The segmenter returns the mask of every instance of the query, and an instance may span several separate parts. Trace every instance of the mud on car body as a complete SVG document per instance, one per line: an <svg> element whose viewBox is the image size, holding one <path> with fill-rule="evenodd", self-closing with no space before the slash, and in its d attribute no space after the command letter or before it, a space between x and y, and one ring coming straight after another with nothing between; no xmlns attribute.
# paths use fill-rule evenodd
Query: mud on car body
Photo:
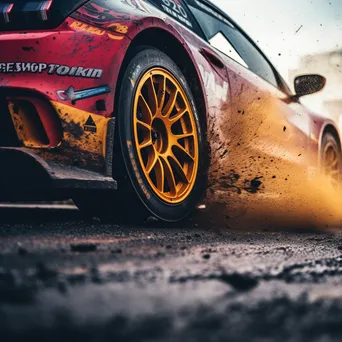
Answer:
<svg viewBox="0 0 342 342"><path fill-rule="evenodd" d="M324 151L335 154L340 165L339 132L333 123L314 115L300 104L299 97L320 90L324 85L324 77L309 75L296 79L297 94L293 94L270 62L233 20L207 0L89 0L58 1L0 0L0 121L1 198L7 198L34 195L61 194L72 197L77 205L88 213L116 215L133 210L137 216L154 215L165 221L177 221L188 215L201 200L225 199L242 192L251 193L261 189L253 187L253 180L263 177L264 191L278 191L271 180L271 171L264 173L266 161L275 160L280 170L288 170L304 161L297 155L314 155L312 164L315 168L324 158Z"/></svg>

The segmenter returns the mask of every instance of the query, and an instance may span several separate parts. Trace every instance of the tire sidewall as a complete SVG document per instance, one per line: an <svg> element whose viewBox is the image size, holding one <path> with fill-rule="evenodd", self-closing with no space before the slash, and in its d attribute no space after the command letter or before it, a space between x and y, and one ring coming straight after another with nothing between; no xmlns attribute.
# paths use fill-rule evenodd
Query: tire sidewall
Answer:
<svg viewBox="0 0 342 342"><path fill-rule="evenodd" d="M204 191L203 186L205 182L203 175L204 166L201 154L203 150L203 145L201 128L198 115L192 94L188 85L182 73L175 63L166 55L162 52L153 48L146 48L135 55L131 60L124 74L121 85L121 89L119 98L118 125L119 137L123 159L126 167L126 170L136 194L145 207L155 216L163 220L171 222L177 221L188 215L191 210L195 207ZM134 142L133 112L135 95L141 79L149 70L157 67L165 69L173 75L184 89L192 110L198 134L199 161L196 181L192 190L188 197L182 202L178 204L170 204L163 201L156 195L150 186L141 168Z"/></svg>

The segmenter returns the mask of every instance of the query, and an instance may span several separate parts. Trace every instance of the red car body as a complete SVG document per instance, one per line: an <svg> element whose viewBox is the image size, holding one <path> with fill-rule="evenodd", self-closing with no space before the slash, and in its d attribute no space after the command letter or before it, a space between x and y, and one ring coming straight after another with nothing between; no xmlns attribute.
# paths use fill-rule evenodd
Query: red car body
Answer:
<svg viewBox="0 0 342 342"><path fill-rule="evenodd" d="M261 184L255 181L262 178L263 189L267 192L279 192L274 182L275 176L280 179L286 178L291 169L301 165L305 168L319 166L320 145L324 131L333 132L338 139L340 133L334 123L313 114L297 101L274 68L279 87L273 85L211 46L197 27L197 34L184 14L187 4L177 0L160 2L159 9L153 2L138 0L109 0L75 1L75 6L67 10L68 16L59 22L38 22L44 15L48 17L58 1L37 1L44 7L39 9L40 19L29 19L29 24L25 24L23 14L16 13L16 7L28 1L1 0L2 20L0 36L0 93L2 130L0 138L1 182L6 195L10 197L20 192L27 194L28 189L43 189L102 188L114 189L118 186L112 176L112 156L113 128L116 114L116 99L122 71L125 67L125 60L132 46L139 44L153 46L167 53L185 73L192 90L205 131L205 138L208 148L201 152L207 155L208 183L207 198L225 198L240 192L253 193ZM216 7L206 1L199 1L202 5L221 13ZM3 6L13 4L13 8ZM230 23L239 29L235 22Z"/></svg>

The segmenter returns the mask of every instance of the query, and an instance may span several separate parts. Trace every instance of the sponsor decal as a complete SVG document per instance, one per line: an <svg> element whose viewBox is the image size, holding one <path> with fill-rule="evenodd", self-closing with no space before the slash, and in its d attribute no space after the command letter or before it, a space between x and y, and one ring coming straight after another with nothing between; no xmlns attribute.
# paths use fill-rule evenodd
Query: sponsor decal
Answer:
<svg viewBox="0 0 342 342"><path fill-rule="evenodd" d="M1 63L0 61L0 73L41 73L45 72L50 75L67 76L79 77L86 78L99 78L103 75L103 70L101 69L87 68L79 66L71 66L55 64L40 63L32 62L13 62Z"/></svg>
<svg viewBox="0 0 342 342"><path fill-rule="evenodd" d="M185 9L179 4L177 0L162 0L162 2L161 6L165 12L169 14L177 19L182 23L190 27L192 27L191 23L188 19L188 15Z"/></svg>
<svg viewBox="0 0 342 342"><path fill-rule="evenodd" d="M116 32L122 34L120 37L120 35L116 35L108 32L104 29L97 28L93 26L77 21L74 21L70 26L72 28L92 34L100 36L107 34L108 37L115 40L121 40L125 37L123 35L127 33L128 31L128 26L122 25L118 23L113 23L108 25L107 28L111 31Z"/></svg>
<svg viewBox="0 0 342 342"><path fill-rule="evenodd" d="M218 98L225 102L227 101L228 91L229 87L228 83L224 81L222 86L216 83L215 75L211 72L206 71L202 65L199 65L200 72L202 76L203 80L204 86L209 89L212 89Z"/></svg>
<svg viewBox="0 0 342 342"><path fill-rule="evenodd" d="M58 97L63 101L71 100L72 101L76 101L108 93L112 90L110 88L108 85L104 85L94 88L90 88L76 91L73 86L71 86L66 90L58 90L57 93Z"/></svg>
<svg viewBox="0 0 342 342"><path fill-rule="evenodd" d="M91 116L90 114L84 126L84 131L94 133L98 132L97 131L96 123L95 122Z"/></svg>
<svg viewBox="0 0 342 342"><path fill-rule="evenodd" d="M106 27L111 30L122 34L126 34L128 31L128 26L123 25L116 23L114 23L109 25ZM112 39L119 40L123 39L123 36L119 36L108 33L108 36Z"/></svg>
<svg viewBox="0 0 342 342"><path fill-rule="evenodd" d="M140 186L147 199L151 199L151 195L145 186L139 171L138 166L135 159L134 158L134 150L133 145L131 141L127 140L127 144L129 155L135 175Z"/></svg>

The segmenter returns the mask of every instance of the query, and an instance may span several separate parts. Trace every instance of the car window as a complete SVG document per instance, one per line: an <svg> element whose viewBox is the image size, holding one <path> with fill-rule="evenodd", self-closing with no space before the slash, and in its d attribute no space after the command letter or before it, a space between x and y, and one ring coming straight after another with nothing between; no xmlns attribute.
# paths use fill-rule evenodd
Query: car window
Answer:
<svg viewBox="0 0 342 342"><path fill-rule="evenodd" d="M187 7L181 0L147 0L165 13L169 15L180 23L187 27L193 31L197 34L201 35L201 31L196 21Z"/></svg>
<svg viewBox="0 0 342 342"><path fill-rule="evenodd" d="M237 62L243 65L262 78L278 88L278 82L272 67L269 63L253 44L249 40L245 35L225 18L221 20L222 15L218 13L214 16L215 10L200 1L197 0L191 1L192 5L189 4L189 8L199 23L209 43L216 48Z"/></svg>
<svg viewBox="0 0 342 342"><path fill-rule="evenodd" d="M209 38L209 43L214 47L228 56L232 59L234 60L245 67L248 68L248 66L235 49L227 39L222 32L219 32L215 35L210 39Z"/></svg>

